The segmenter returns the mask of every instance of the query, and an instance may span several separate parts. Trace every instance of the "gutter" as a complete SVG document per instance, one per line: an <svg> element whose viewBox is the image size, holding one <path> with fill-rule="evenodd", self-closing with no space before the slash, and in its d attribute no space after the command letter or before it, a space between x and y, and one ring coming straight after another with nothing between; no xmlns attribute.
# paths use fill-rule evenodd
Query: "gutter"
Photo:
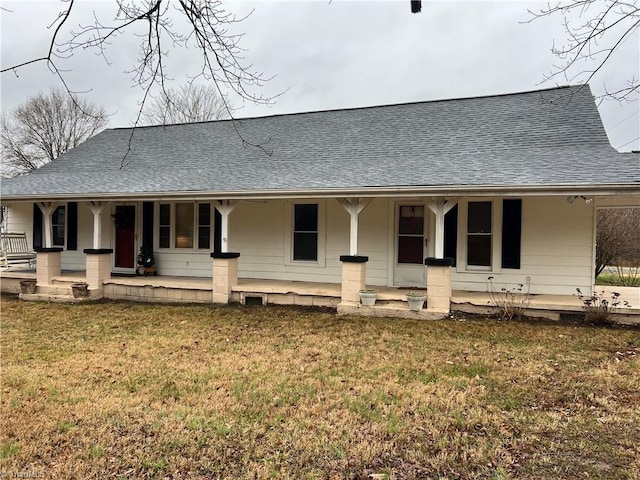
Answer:
<svg viewBox="0 0 640 480"><path fill-rule="evenodd" d="M31 195L2 196L1 203L28 201L83 200L87 201L94 200L126 201L135 200L164 200L168 201L185 199L218 200L234 200L253 199L258 200L360 197L364 198L381 197L415 197L434 196L443 197L463 196L467 197L500 196L553 196L576 195L603 196L628 195L640 195L640 182L628 184L547 185L513 186L444 186L428 187L422 186L388 187L329 188L301 190L202 191L168 192L107 193Z"/></svg>

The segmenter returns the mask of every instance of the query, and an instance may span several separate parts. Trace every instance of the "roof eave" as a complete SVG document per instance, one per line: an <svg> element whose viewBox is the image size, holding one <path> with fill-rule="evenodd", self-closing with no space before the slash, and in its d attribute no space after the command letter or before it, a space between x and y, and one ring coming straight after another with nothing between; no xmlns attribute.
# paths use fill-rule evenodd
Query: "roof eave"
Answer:
<svg viewBox="0 0 640 480"><path fill-rule="evenodd" d="M165 192L114 193L60 194L42 195L38 194L13 196L5 195L2 199L2 203L29 201L54 201L58 200L73 201L105 200L109 201L144 200L217 199L232 199L236 200L249 199L269 200L273 199L365 197L410 197L433 196L511 196L572 195L640 195L640 182L624 184L590 184L524 185L502 186L493 185L479 186L464 186L460 185L442 186L369 187L331 188L296 190L261 190L239 191L199 191Z"/></svg>

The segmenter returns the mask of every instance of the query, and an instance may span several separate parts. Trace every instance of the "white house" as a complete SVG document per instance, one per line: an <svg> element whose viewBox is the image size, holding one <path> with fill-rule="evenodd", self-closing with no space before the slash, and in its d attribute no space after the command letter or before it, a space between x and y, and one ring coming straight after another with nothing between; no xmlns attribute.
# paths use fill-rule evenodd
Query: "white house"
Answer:
<svg viewBox="0 0 640 480"><path fill-rule="evenodd" d="M8 206L8 231L25 232L42 254L57 254L64 270L92 270L86 255L99 257L102 270L94 284L111 273L135 273L137 251L143 244L153 247L159 275L214 277L216 257L241 278L337 283L347 289L345 267L356 267L356 285L426 287L429 265L446 268L453 290L485 291L488 275L499 285L511 286L529 280L532 294L574 294L576 287L589 292L594 284L596 207L605 206L640 206L640 154L617 152L610 144L588 86L570 86L522 93L198 123L105 130L37 171L2 182L2 204ZM217 296L214 285L212 300L224 301L230 297ZM231 277L222 289L230 289L236 280Z"/></svg>

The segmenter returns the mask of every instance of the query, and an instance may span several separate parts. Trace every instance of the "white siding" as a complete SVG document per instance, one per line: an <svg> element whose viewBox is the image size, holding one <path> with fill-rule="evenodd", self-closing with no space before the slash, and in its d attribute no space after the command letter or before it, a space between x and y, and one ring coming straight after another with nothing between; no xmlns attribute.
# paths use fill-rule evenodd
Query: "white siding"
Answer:
<svg viewBox="0 0 640 480"><path fill-rule="evenodd" d="M32 239L33 241L33 204L29 203L17 203L15 204L11 204L8 209L7 222L7 231L10 232L22 233L22 232L26 233L28 245L33 248Z"/></svg>
<svg viewBox="0 0 640 480"><path fill-rule="evenodd" d="M464 266L466 238L465 215L460 215L458 230L458 266L453 275L453 288L457 290L487 291L487 277L493 276L495 287L510 289L530 277L531 293L572 295L578 287L584 292L590 292L593 281L594 209L593 204L588 205L581 201L568 203L565 197L542 198L524 197L522 204L522 224L521 269L500 269L500 232L501 218L494 220L494 258L492 271L467 271ZM459 209L466 209L467 199L460 202ZM497 199L494 203L499 214L501 199Z"/></svg>
<svg viewBox="0 0 640 480"><path fill-rule="evenodd" d="M320 219L319 243L324 251L324 258L319 258L319 262L295 262L291 260L291 244L292 240L291 219L294 201L242 202L235 208L230 217L229 250L242 253L239 260L239 276L247 278L261 278L270 279L337 283L341 282L341 268L340 255L349 255L349 215L337 201L330 199L316 201L320 204L319 215L324 218ZM387 267L387 234L386 227L387 217L386 200L374 200L360 215L359 243L358 254L370 257L367 266L367 283L375 285L386 285Z"/></svg>
<svg viewBox="0 0 640 480"><path fill-rule="evenodd" d="M621 196L597 197L595 198L596 206L599 208L626 207L633 207L640 208L640 195L631 196L627 196L619 195Z"/></svg>
<svg viewBox="0 0 640 480"><path fill-rule="evenodd" d="M458 232L458 265L453 274L453 288L458 290L487 291L487 276L493 275L495 286L510 288L531 278L531 293L546 294L574 294L576 286L589 293L593 279L594 205L579 201L568 203L565 197L523 197L521 268L516 270L501 270L500 263L501 198L493 199L496 213L494 224L494 263L492 271L468 271L464 265L466 238L465 212L468 199L461 199ZM321 257L318 262L292 262L291 257L291 219L294 200L241 201L229 216L229 250L240 252L239 273L241 278L288 280L339 283L341 279L341 263L338 257L349 254L349 215L336 200L319 200ZM358 254L370 257L367 266L367 284L383 286L393 284L394 244L393 219L395 199L376 199L360 214ZM209 251L155 250L156 264L160 275L208 277L212 276L212 262ZM63 253L63 269L84 269L84 248L92 248L93 218L86 202L79 202L78 207L78 251ZM30 240L32 236L32 204L15 204L10 207L8 223L10 231L25 231ZM107 210L103 215L103 248L113 248L112 241L113 222Z"/></svg>

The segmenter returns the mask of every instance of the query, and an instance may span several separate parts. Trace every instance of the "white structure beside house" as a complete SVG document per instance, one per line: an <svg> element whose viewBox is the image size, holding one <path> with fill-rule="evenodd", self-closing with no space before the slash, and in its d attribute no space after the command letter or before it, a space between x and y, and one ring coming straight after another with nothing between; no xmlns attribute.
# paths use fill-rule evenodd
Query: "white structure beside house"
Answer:
<svg viewBox="0 0 640 480"><path fill-rule="evenodd" d="M153 248L159 276L213 277L212 301L229 301L229 290L238 278L342 284L342 302L353 301L354 286L428 287L432 306L453 290L486 291L489 275L496 285L509 287L529 281L532 294L572 295L577 287L588 293L594 284L596 209L600 206L640 206L640 154L616 152L609 143L588 85L493 96L188 124L106 130L33 173L2 181L2 205L8 206L7 231L25 232L43 256L58 256L61 270L88 270L91 256L102 269L90 287L97 291L110 273L135 273L137 252L143 244ZM443 273L450 276L448 287L428 282ZM216 288L216 260L227 278Z"/></svg>

